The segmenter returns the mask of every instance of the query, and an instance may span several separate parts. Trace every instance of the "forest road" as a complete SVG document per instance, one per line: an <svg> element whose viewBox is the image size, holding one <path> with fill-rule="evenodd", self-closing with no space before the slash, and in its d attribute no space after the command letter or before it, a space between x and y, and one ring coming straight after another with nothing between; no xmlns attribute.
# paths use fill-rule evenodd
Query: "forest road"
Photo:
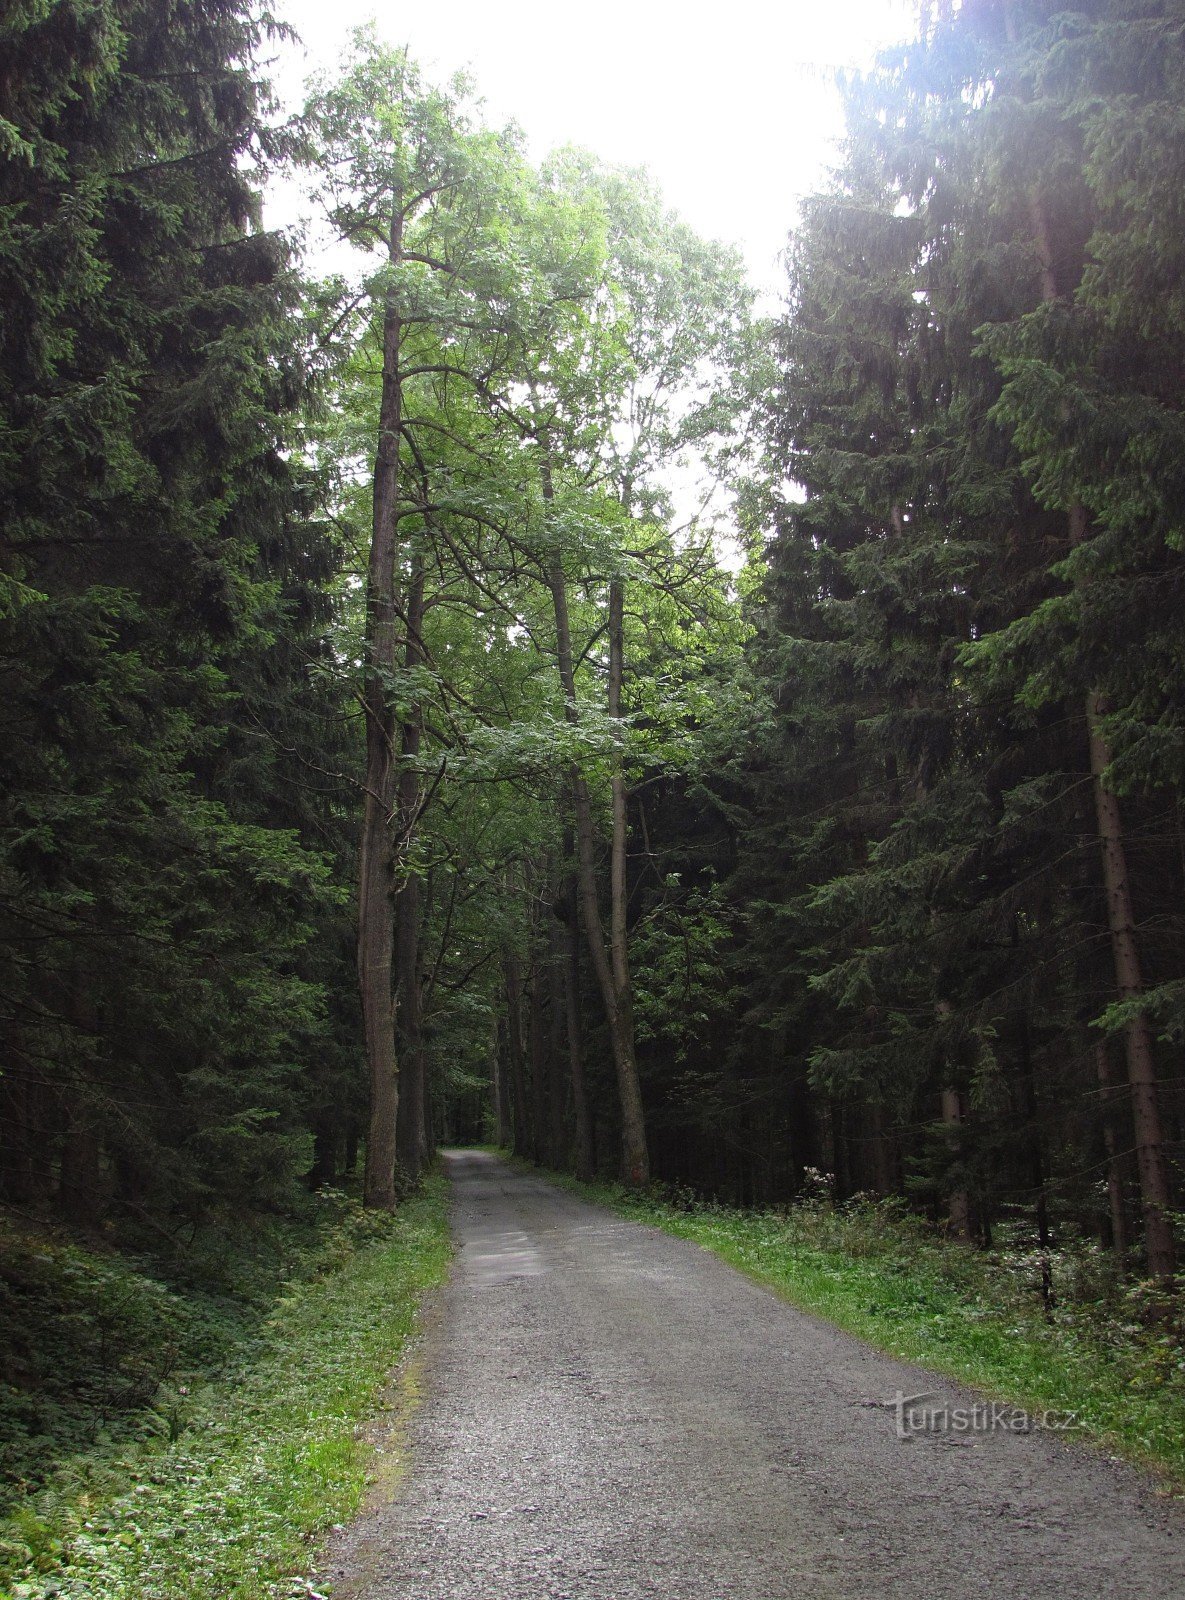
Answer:
<svg viewBox="0 0 1185 1600"><path fill-rule="evenodd" d="M1181 1600L1185 1595L1185 1508L1161 1497L1140 1475L1047 1431L898 1434L892 1397L932 1391L931 1405L970 1406L976 1398L943 1378L886 1358L818 1319L797 1311L701 1248L620 1218L482 1152L448 1153L459 1256L424 1334L424 1399L408 1422L409 1467L401 1484L330 1545L320 1580L336 1600L826 1600L973 1600Z"/></svg>

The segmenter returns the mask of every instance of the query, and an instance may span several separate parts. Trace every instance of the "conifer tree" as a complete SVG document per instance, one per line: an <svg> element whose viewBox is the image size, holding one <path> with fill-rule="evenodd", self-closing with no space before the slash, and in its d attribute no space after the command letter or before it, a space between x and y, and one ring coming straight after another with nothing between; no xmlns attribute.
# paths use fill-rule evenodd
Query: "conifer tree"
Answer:
<svg viewBox="0 0 1185 1600"><path fill-rule="evenodd" d="M309 525L286 453L288 420L305 387L283 244L259 230L253 173L271 150L254 56L263 34L253 10L233 0L164 7L135 0L10 8L0 26L6 66L0 91L3 328L0 367L4 707L2 894L5 1180L14 1194L57 1197L71 1214L93 1221L109 1198L140 1211L228 1195L278 1198L308 1162L303 1076L325 1029L324 963L305 961L314 927L335 915L319 833L330 821L322 804L277 809L275 786L298 771L286 752L296 721L322 715L305 664L326 621L315 593L332 561L322 535Z"/></svg>

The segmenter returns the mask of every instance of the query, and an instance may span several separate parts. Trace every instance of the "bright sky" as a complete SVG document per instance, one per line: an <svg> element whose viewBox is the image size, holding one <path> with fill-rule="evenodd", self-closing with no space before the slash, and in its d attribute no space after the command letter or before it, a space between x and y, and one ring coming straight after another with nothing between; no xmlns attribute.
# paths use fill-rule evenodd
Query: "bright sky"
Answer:
<svg viewBox="0 0 1185 1600"><path fill-rule="evenodd" d="M908 35L915 8L911 0L721 0L675 5L646 0L590 0L581 6L556 0L415 0L376 6L376 0L277 0L277 12L302 35L304 50L285 50L272 75L288 103L300 104L302 79L315 69L336 66L352 28L377 16L380 34L394 45L407 45L428 76L442 80L461 67L469 69L495 123L514 119L525 132L534 157L566 142L584 145L608 161L648 167L674 208L702 234L741 245L757 286L776 291L782 281L776 263L799 199L817 185L831 160L841 123L828 69L869 63L878 48Z"/></svg>

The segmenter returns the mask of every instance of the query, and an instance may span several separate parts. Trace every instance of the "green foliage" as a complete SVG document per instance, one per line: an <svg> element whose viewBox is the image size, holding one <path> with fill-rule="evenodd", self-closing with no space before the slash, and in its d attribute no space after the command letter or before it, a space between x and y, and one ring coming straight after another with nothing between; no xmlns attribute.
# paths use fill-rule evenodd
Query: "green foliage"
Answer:
<svg viewBox="0 0 1185 1600"><path fill-rule="evenodd" d="M437 1178L394 1219L369 1215L328 1196L319 1203L332 1214L287 1265L291 1274L278 1294L273 1284L254 1327L221 1322L218 1363L158 1396L139 1437L65 1467L0 1529L0 1591L16 1600L83 1594L121 1600L210 1595L247 1600L290 1594L309 1561L308 1538L356 1511L365 1487L369 1453L358 1437L359 1424L372 1416L412 1327L419 1298L446 1270L449 1248L443 1183ZM115 1296L128 1296L132 1273L74 1255L60 1270L82 1272L95 1287L98 1316L113 1314ZM158 1340L165 1321L183 1321L184 1299L169 1297L170 1311L129 1319L128 1334ZM134 1293L146 1304L157 1290L141 1278Z"/></svg>
<svg viewBox="0 0 1185 1600"><path fill-rule="evenodd" d="M0 169L0 287L8 312L0 339L0 491L6 504L0 658L6 728L0 765L0 1017L7 1059L0 1097L6 1132L5 1194L25 1205L55 1203L78 1219L192 1216L217 1195L255 1206L285 1203L309 1162L308 1103L323 1062L351 1038L329 990L349 982L334 936L343 901L331 878L348 846L331 784L307 776L340 767L336 690L307 669L329 654L325 592L337 556L329 536L305 517L313 487L292 465L293 415L307 388L286 246L255 226L260 163L277 151L254 58L265 24L239 0L203 0L168 17L143 0L102 0L101 4L19 8L4 21L6 71L0 112L22 154Z"/></svg>
<svg viewBox="0 0 1185 1600"><path fill-rule="evenodd" d="M52 1474L57 1462L117 1437L163 1426L163 1415L149 1407L181 1373L190 1375L199 1358L215 1365L218 1351L209 1329L197 1327L196 1305L118 1255L89 1252L48 1232L20 1231L6 1220L0 1248L0 1342L5 1352L4 1386L0 1394L0 1438L3 1442L5 1504L11 1509L14 1494L31 1493Z"/></svg>
<svg viewBox="0 0 1185 1600"><path fill-rule="evenodd" d="M362 34L339 80L318 84L309 105L321 197L338 232L364 252L366 277L344 297L333 366L332 411L319 441L337 516L366 554L382 395L398 383L400 422L395 589L401 660L372 674L398 730L402 814L398 874L417 902L416 944L423 1028L403 1005L404 1052L424 1055L442 1099L466 1098L489 1069L503 964L519 962L536 1003L559 1004L554 927L573 867L568 794L574 773L587 787L597 828L606 827L611 775L622 766L631 785L698 768L701 728L715 713L710 675L739 652L743 626L712 546L708 518L675 530L668 476L683 457L707 464L739 433L750 394L738 377L751 302L735 254L701 240L668 211L646 175L607 167L585 152L561 150L533 171L513 131L488 128L467 82L434 88L407 57ZM610 584L625 584L625 714L608 713L605 632ZM343 658L363 692L362 565L348 576ZM573 657L571 693L561 679L557 592L567 612ZM533 1078L563 1071L549 1023L547 1068L536 1037Z"/></svg>
<svg viewBox="0 0 1185 1600"><path fill-rule="evenodd" d="M711 882L706 889L693 888L683 894L678 874L668 874L663 897L648 909L635 927L631 950L638 975L635 1007L638 1040L642 1044L655 1043L681 1061L686 1055L689 1044L700 1036L714 1010L728 1007L734 999L721 984L721 952L730 936L727 905L718 886Z"/></svg>
<svg viewBox="0 0 1185 1600"><path fill-rule="evenodd" d="M1180 1036L1181 888L1179 425L1177 298L1163 277L1179 246L1148 200L1176 169L1181 50L1176 12L1098 2L1077 13L964 5L846 88L849 136L833 185L809 202L790 244L787 306L773 338L774 384L763 412L764 451L738 503L747 529L766 538L764 581L748 588L750 709L702 790L738 845L725 886L737 932L725 961L743 999L739 1036L729 1037L713 1106L746 1149L751 1181L731 1170L708 1189L785 1196L811 1163L835 1169L841 1192L904 1187L937 1216L955 1193L970 1194L984 1238L1005 1206L1061 1207L1088 1233L1103 1231L1094 1176L1111 1147L1131 1146L1128 1102L1101 1104L1091 1022L1118 1036L1135 1015L1149 1014L1165 1044ZM1096 692L1112 762L1103 780L1121 795L1146 994L1118 998L1090 784L1084 704ZM1167 1050L1158 1066L1166 1104L1179 1103L1180 1077ZM943 1094L966 1112L957 1132L938 1121ZM768 1165L759 1124L791 1157ZM1086 509L1084 536L1071 549L1069 511Z"/></svg>

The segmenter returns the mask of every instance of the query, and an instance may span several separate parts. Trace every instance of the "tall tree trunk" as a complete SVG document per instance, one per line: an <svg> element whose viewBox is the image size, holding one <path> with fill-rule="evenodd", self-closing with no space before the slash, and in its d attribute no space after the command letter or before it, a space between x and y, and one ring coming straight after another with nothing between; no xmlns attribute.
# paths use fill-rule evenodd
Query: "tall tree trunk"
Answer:
<svg viewBox="0 0 1185 1600"><path fill-rule="evenodd" d="M549 1161L555 1168L566 1169L569 1163L569 1145L565 1104L564 1074L561 1067L566 1027L566 1016L563 974L564 950L561 925L553 914L548 919L547 935L548 943L548 1057L549 1063L547 1116Z"/></svg>
<svg viewBox="0 0 1185 1600"><path fill-rule="evenodd" d="M1121 1264L1125 1261L1130 1242L1129 1236L1123 1166L1116 1131L1116 1120L1114 1112L1114 1088L1107 1040L1099 1039L1094 1046L1096 1072L1102 1099L1102 1121L1103 1141L1106 1158L1106 1175L1112 1247Z"/></svg>
<svg viewBox="0 0 1185 1600"><path fill-rule="evenodd" d="M941 1114L943 1123L949 1131L952 1152L957 1152L963 1123L965 1119L965 1107L963 1095L957 1088L947 1087L941 1091ZM948 1203L949 1229L953 1237L960 1239L969 1239L971 1231L970 1201L966 1188L961 1183L950 1192Z"/></svg>
<svg viewBox="0 0 1185 1600"><path fill-rule="evenodd" d="M531 1073L532 1117L531 1155L535 1165L546 1166L552 1164L549 1137L549 1083L550 1077L548 1012L545 1003L545 983L542 963L537 957L528 982L528 1044Z"/></svg>
<svg viewBox="0 0 1185 1600"><path fill-rule="evenodd" d="M628 957L627 906L627 797L624 762L621 698L624 668L624 580L614 576L609 587L608 624L609 666L607 706L610 719L616 724L615 745L611 760L610 951L618 1027L628 1044L629 1069L621 1083L623 1127L623 1165L627 1181L641 1185L649 1179L649 1161L640 1088L634 1051L633 993Z"/></svg>
<svg viewBox="0 0 1185 1600"><path fill-rule="evenodd" d="M396 1200L395 1176L398 1087L392 971L394 925L392 816L395 802L395 719L388 680L396 665L397 640L395 590L398 535L399 449L402 414L399 365L402 328L394 292L389 290L384 314L382 387L374 477L372 541L368 560L364 699L366 731L365 794L360 845L357 963L370 1094L369 1124L365 1158L364 1201L370 1207L393 1210ZM403 216L396 196L389 238L389 262L394 267L401 259Z"/></svg>
<svg viewBox="0 0 1185 1600"><path fill-rule="evenodd" d="M614 1062L621 1114L622 1180L634 1186L644 1186L650 1177L640 1090L635 1057L631 1013L621 1011L597 899L594 827L590 800L584 779L575 769L570 776L576 833L580 916L606 1014ZM574 687L570 692L574 704Z"/></svg>
<svg viewBox="0 0 1185 1600"><path fill-rule="evenodd" d="M96 1226L100 1219L102 1148L100 1121L95 1105L82 1088L72 1087L65 1093L64 1102L68 1120L60 1158L59 1187L59 1205L70 1221L81 1226ZM75 974L68 997L68 1014L80 1041L96 1037L98 1030L97 1012L86 974Z"/></svg>
<svg viewBox="0 0 1185 1600"><path fill-rule="evenodd" d="M569 775L575 817L580 914L604 1006L613 1054L621 1116L622 1178L630 1186L643 1187L650 1179L643 1110L634 1047L632 1011L627 988L625 1007L623 1011L597 900L594 826L589 794L583 777L574 766ZM570 724L579 721L565 574L558 552L550 563L548 573L556 627L558 668L565 697L565 715ZM553 496L550 467L545 455L542 477L544 500L550 502Z"/></svg>
<svg viewBox="0 0 1185 1600"><path fill-rule="evenodd" d="M419 956L421 883L415 875L407 877L396 899L395 956L397 1038L401 1057L401 1088L397 1120L397 1156L402 1179L414 1186L423 1174L426 1146L424 1119L424 1063L421 1022L421 977Z"/></svg>
<svg viewBox="0 0 1185 1600"><path fill-rule="evenodd" d="M958 1084L950 1080L940 1088L940 1116L947 1130L946 1140L950 1154L959 1163L963 1161L962 1147L965 1141L962 1130L967 1117L967 1099ZM971 1211L970 1198L961 1177L958 1184L948 1195L948 1227L952 1237L969 1240L971 1232ZM953 1004L943 997L934 1001L935 1016L940 1029L948 1024L953 1014ZM917 793L920 799L928 794L928 778L923 769L917 779ZM934 979L936 986L941 980L940 970L935 966Z"/></svg>
<svg viewBox="0 0 1185 1600"><path fill-rule="evenodd" d="M318 1112L313 1122L314 1144L313 1162L307 1178L308 1185L313 1191L323 1186L334 1186L337 1176L337 1159L340 1142L340 1128L336 1107L325 1107Z"/></svg>
<svg viewBox="0 0 1185 1600"><path fill-rule="evenodd" d="M1175 1270L1175 1248L1169 1213L1171 1194L1151 1029L1146 1017L1138 1014L1127 1023L1124 1035L1128 1080L1130 1085L1137 1168L1140 1185L1148 1271L1153 1277L1170 1278ZM1104 708L1101 695L1092 687L1085 693L1084 704L1097 827L1102 858L1103 882L1117 993L1122 1001L1137 999L1144 991L1124 833L1118 797L1107 787L1105 775L1112 762L1112 749L1100 726ZM1042 274L1043 299L1050 302L1060 298L1054 259L1043 203L1035 195L1030 206ZM1068 537L1072 549L1082 545L1088 536L1089 520L1085 506L1076 501L1068 510Z"/></svg>
<svg viewBox="0 0 1185 1600"><path fill-rule="evenodd" d="M1035 1199L1035 1217L1037 1228L1043 1309L1047 1318L1052 1315L1056 1302L1053 1279L1052 1237L1049 1220L1046 1145L1041 1127L1036 1075L1027 1011L1022 1011L1019 1021L1019 1056L1028 1132L1029 1154Z"/></svg>
<svg viewBox="0 0 1185 1600"><path fill-rule="evenodd" d="M1148 1272L1153 1277L1169 1279L1175 1271L1175 1248L1170 1217L1171 1193L1157 1081L1152 1031L1145 1015L1135 1015L1124 1029L1128 1080L1130 1084L1137 1170L1140 1184ZM1111 762L1111 750L1099 727L1101 708L1098 694L1087 695L1086 711L1099 838L1102 852L1104 887L1117 990L1120 1000L1135 1000L1144 993L1122 822L1117 798L1106 786L1103 775Z"/></svg>
<svg viewBox="0 0 1185 1600"><path fill-rule="evenodd" d="M574 877L569 880L565 890L567 909L563 924L563 986L566 1030L575 1127L576 1176L584 1181L590 1181L595 1174L595 1156L592 1125L584 1069L583 1038L580 1002L580 973L578 907L579 889ZM570 855L571 842L569 838L565 854Z"/></svg>
<svg viewBox="0 0 1185 1600"><path fill-rule="evenodd" d="M4 1130L9 1149L7 1158L0 1168L0 1194L19 1205L47 1199L54 1186L54 1179L50 1130L55 1118L51 1096L40 1074L32 1067L21 1035L15 1024L10 1021L4 1024L2 1034L5 1048L0 1076L0 1125Z"/></svg>
<svg viewBox="0 0 1185 1600"><path fill-rule="evenodd" d="M1156 1077L1152 1032L1145 1016L1134 1016L1124 1031L1149 1275L1169 1279L1175 1270L1175 1249L1169 1214L1171 1195ZM1104 709L1098 691L1091 686L1085 694L1085 710L1106 903L1117 991L1122 1000L1137 999L1144 991L1135 924L1124 833L1118 799L1106 786L1105 775L1113 755L1099 724ZM1042 300L1055 304L1065 291L1059 277L1048 213L1041 193L1035 188L1029 196L1029 216L1041 273ZM1085 506L1076 501L1068 509L1068 531L1071 548L1081 545L1088 536L1089 520ZM1006 0L1004 14L1007 38L1015 44L1019 39L1015 7Z"/></svg>
<svg viewBox="0 0 1185 1600"><path fill-rule="evenodd" d="M845 1101L837 1097L831 1097L831 1125L833 1141L834 1159L832 1169L835 1182L835 1198L840 1201L849 1198L853 1192L847 1108Z"/></svg>
<svg viewBox="0 0 1185 1600"><path fill-rule="evenodd" d="M508 1079L508 1046L506 1042L506 1024L499 1024L494 1037L491 1058L492 1092L495 1116L495 1143L504 1149L510 1145L512 1123L510 1101L510 1087Z"/></svg>
<svg viewBox="0 0 1185 1600"><path fill-rule="evenodd" d="M507 1039L513 1112L512 1149L515 1155L525 1159L532 1153L526 1091L522 1027L522 987L517 955L507 947L503 957L504 984L507 1004Z"/></svg>
<svg viewBox="0 0 1185 1600"><path fill-rule="evenodd" d="M422 1004L420 947L421 929L421 882L415 874L408 875L397 893L395 911L395 968L397 1040L400 1048L402 1089L397 1118L397 1158L406 1182L418 1184L429 1152L425 1121L426 1098L425 1067L421 1019ZM421 748L423 719L417 702L409 717L401 723L400 734L402 758L398 778L399 837L406 845L414 829L422 798L420 776L416 765ZM423 661L422 632L425 608L425 579L422 557L414 558L407 591L405 663L409 670Z"/></svg>
<svg viewBox="0 0 1185 1600"><path fill-rule="evenodd" d="M887 1196L896 1192L898 1187L895 1136L888 1110L884 1102L878 1101L868 1109L869 1135L872 1147L872 1174L875 1191L879 1196ZM771 1166L773 1152L771 1147Z"/></svg>
<svg viewBox="0 0 1185 1600"><path fill-rule="evenodd" d="M61 1151L59 1191L59 1205L65 1216L77 1226L97 1226L100 1214L101 1167L101 1139L98 1120L91 1105L80 1094L74 1093L70 1098L68 1123Z"/></svg>

